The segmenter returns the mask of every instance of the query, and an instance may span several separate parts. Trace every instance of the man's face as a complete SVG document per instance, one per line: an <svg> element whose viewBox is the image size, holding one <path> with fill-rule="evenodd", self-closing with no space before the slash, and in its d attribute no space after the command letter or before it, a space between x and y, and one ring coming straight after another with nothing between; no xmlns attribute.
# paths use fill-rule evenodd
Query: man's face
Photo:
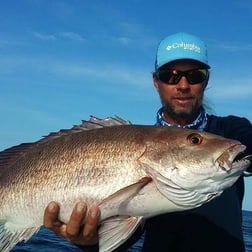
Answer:
<svg viewBox="0 0 252 252"><path fill-rule="evenodd" d="M168 84L162 81L154 74L153 79L154 84L160 96L161 101L164 108L164 112L167 117L173 122L177 123L176 120L185 119L189 122L193 121L198 114L199 108L202 104L204 89L207 83L207 80L198 83L190 84L186 77L183 75L177 84ZM165 69L172 69L176 75L180 71L185 71L197 69L201 69L203 65L195 61L189 60L178 60L180 61L175 61L166 65L162 68L165 74Z"/></svg>

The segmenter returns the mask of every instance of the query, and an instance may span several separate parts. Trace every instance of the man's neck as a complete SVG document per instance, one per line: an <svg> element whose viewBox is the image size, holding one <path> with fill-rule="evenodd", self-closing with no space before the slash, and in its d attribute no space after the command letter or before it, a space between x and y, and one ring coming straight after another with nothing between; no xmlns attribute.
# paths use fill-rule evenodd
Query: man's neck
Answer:
<svg viewBox="0 0 252 252"><path fill-rule="evenodd" d="M167 123L172 124L178 125L182 126L182 127L192 123L197 117L199 115L193 116L189 116L177 117L175 118L168 115L164 112L163 117Z"/></svg>

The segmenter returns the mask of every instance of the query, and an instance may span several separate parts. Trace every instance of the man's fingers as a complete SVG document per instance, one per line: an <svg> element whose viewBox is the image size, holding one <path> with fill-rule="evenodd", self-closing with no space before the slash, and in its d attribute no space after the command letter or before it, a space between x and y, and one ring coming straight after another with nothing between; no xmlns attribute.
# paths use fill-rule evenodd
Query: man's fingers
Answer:
<svg viewBox="0 0 252 252"><path fill-rule="evenodd" d="M100 211L98 207L97 206L93 206L89 209L87 214L87 205L83 202L78 202L73 210L73 211L68 224L66 226L66 237L68 240L77 244L84 245L90 245L97 244L98 242L98 233L97 229L99 221L100 215ZM83 228L83 230L80 229ZM84 226L83 225L84 222Z"/></svg>
<svg viewBox="0 0 252 252"><path fill-rule="evenodd" d="M100 215L100 211L97 206L93 206L89 209L87 214L87 206L84 202L80 202L76 204L73 210L68 223L66 224L59 220L58 217L60 210L60 206L55 202L50 202L45 210L44 217L44 226L52 230L57 234L65 238L70 241L80 245L92 245L98 243L98 226Z"/></svg>
<svg viewBox="0 0 252 252"><path fill-rule="evenodd" d="M85 203L83 202L78 202L75 206L72 213L68 225L67 223L66 231L69 236L74 236L72 237L79 235L80 231L80 226L82 225L86 215L87 207Z"/></svg>
<svg viewBox="0 0 252 252"><path fill-rule="evenodd" d="M50 202L46 208L45 210L44 217L44 226L50 229L54 228L55 226L59 226L61 224L59 220L58 221L58 216L60 208L58 204L55 202Z"/></svg>
<svg viewBox="0 0 252 252"><path fill-rule="evenodd" d="M97 229L99 221L100 215L100 209L96 206L94 205L89 208L85 225L83 231L83 236L84 236L86 241L93 241L97 242L98 238L98 233Z"/></svg>

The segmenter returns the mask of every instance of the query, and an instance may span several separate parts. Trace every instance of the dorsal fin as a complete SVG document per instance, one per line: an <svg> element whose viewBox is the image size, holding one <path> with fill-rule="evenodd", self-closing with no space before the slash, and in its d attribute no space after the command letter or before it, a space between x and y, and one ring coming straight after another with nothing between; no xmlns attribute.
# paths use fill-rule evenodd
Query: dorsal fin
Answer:
<svg viewBox="0 0 252 252"><path fill-rule="evenodd" d="M123 125L129 125L132 123L129 121L127 121L117 116L113 117L107 117L103 119L98 118L94 116L90 116L90 118L88 122L92 122L92 123L101 125L102 126L106 126L104 127L108 126ZM83 121L84 124L87 121Z"/></svg>
<svg viewBox="0 0 252 252"><path fill-rule="evenodd" d="M53 132L39 140L35 142L31 143L23 143L19 145L8 148L1 152L0 153L0 175L18 158L25 154L28 150L38 144L39 144L51 141L56 138L58 138L62 136L79 132L83 131L112 126L121 125L127 125L131 124L130 121L127 121L117 116L113 117L107 117L103 119L94 116L90 116L90 120L82 120L82 124L78 125L74 125L71 129L62 129L57 132Z"/></svg>
<svg viewBox="0 0 252 252"><path fill-rule="evenodd" d="M117 116L113 117L107 117L103 119L93 116L92 117L91 115L89 120L82 120L82 124L78 125L74 125L71 129L61 129L61 130L57 132L53 132L41 139L40 142L44 142L56 137L59 137L63 135L68 135L70 132L71 134L73 133L100 128L112 126L125 125L129 125L132 123L129 121L127 121Z"/></svg>

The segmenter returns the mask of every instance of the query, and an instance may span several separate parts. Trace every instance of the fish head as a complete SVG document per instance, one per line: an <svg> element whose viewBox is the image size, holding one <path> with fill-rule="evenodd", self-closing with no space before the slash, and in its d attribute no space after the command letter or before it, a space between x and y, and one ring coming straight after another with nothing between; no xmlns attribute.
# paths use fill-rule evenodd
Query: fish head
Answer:
<svg viewBox="0 0 252 252"><path fill-rule="evenodd" d="M222 137L214 134L192 130L167 127L157 128L157 133L150 137L155 137L152 144L149 138L146 143L147 147L143 162L147 171L155 182L158 189L166 196L170 198L173 197L176 201L182 194L184 198L182 201L187 203L188 197L193 200L193 204L196 202L200 204L204 201L208 201L213 198L221 194L226 188L231 187L243 172L247 169L251 161L247 158L238 159L239 155L244 152L246 146L242 145L239 141Z"/></svg>

